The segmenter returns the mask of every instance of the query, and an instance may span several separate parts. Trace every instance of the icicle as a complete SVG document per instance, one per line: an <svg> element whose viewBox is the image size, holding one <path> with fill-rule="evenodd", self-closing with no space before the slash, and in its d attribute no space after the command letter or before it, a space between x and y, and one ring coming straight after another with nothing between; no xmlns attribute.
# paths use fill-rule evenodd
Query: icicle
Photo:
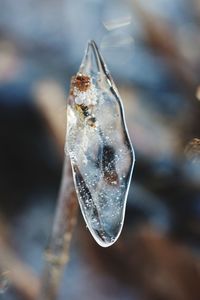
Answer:
<svg viewBox="0 0 200 300"><path fill-rule="evenodd" d="M116 87L111 77L94 41L90 41L88 45L86 52L79 70L76 76L72 78L71 88L68 105L66 150L70 156L72 167L75 186L80 206L83 216L90 231L97 243L103 247L107 247L113 244L119 236L123 225L128 191L135 159L133 150L125 123L123 106Z"/></svg>

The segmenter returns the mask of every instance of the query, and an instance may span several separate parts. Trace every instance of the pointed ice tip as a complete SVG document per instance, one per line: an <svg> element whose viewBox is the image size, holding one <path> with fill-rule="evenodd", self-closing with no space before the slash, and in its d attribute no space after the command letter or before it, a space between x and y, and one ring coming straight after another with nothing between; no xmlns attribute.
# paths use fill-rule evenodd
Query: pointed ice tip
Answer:
<svg viewBox="0 0 200 300"><path fill-rule="evenodd" d="M100 56L97 44L96 43L94 40L89 40L88 42L87 51L93 51L95 55Z"/></svg>
<svg viewBox="0 0 200 300"><path fill-rule="evenodd" d="M102 58L100 54L97 46L94 40L89 40L87 46L81 65L79 69L79 73L81 73L90 76L90 77L95 76L100 73L104 71L103 68L104 63Z"/></svg>
<svg viewBox="0 0 200 300"><path fill-rule="evenodd" d="M88 43L88 45L95 46L97 46L95 41L93 40L89 40Z"/></svg>

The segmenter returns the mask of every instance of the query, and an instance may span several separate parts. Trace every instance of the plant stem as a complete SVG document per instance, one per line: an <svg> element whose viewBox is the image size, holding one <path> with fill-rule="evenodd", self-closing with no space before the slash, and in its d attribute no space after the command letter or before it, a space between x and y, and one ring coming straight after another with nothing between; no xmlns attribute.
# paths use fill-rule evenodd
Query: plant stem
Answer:
<svg viewBox="0 0 200 300"><path fill-rule="evenodd" d="M61 278L65 267L69 259L69 249L71 241L73 230L75 226L77 218L77 209L78 205L75 196L74 188L71 171L71 167L70 162L68 156L65 159L62 177L61 186L59 194L57 208L50 243L47 251L45 255L45 266L41 286L41 290L38 300L53 300L57 299L58 292Z"/></svg>

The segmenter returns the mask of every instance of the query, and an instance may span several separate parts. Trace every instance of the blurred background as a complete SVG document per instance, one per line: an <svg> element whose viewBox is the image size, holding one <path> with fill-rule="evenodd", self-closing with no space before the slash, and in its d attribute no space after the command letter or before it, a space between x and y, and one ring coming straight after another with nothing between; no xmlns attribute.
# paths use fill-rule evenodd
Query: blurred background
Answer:
<svg viewBox="0 0 200 300"><path fill-rule="evenodd" d="M66 120L66 101L71 76L77 72L88 40L95 39L115 80L124 103L128 128L136 153L136 163L129 195L125 223L121 236L115 245L107 249L100 248L93 240L80 214L73 238L70 254L70 259L61 284L59 299L134 300L200 300L200 93L200 0L155 0L151 1L139 0L75 0L0 0L0 220L0 300L33 300L38 290L40 276L44 265L43 256L51 232L62 169Z"/></svg>

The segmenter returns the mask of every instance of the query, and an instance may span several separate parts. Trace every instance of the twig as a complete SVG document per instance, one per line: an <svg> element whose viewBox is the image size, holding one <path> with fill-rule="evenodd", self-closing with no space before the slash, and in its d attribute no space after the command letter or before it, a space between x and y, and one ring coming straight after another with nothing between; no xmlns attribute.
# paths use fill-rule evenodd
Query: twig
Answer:
<svg viewBox="0 0 200 300"><path fill-rule="evenodd" d="M64 268L67 263L69 259L69 249L73 230L76 223L77 215L77 202L75 199L75 197L72 179L70 162L68 157L65 158L64 166L61 187L58 202L53 228L52 235L48 250L45 256L46 260L46 264L42 280L42 285L39 300L53 300L57 299L57 296L60 282L63 272Z"/></svg>
<svg viewBox="0 0 200 300"><path fill-rule="evenodd" d="M73 229L75 225L77 216L77 202L75 198L74 187L72 180L71 167L68 156L67 158L66 156L64 164L60 191L58 199L57 209L54 222L50 243L45 256L46 261L41 286L41 291L39 297L40 300L55 300L57 297L60 281L64 268L68 261L69 257L69 248ZM56 143L62 157L63 154L65 132L66 108L65 110L66 105L65 92L56 82L49 81L47 80L35 86L34 93L37 105L45 120L47 125L50 130L51 134L55 137Z"/></svg>

